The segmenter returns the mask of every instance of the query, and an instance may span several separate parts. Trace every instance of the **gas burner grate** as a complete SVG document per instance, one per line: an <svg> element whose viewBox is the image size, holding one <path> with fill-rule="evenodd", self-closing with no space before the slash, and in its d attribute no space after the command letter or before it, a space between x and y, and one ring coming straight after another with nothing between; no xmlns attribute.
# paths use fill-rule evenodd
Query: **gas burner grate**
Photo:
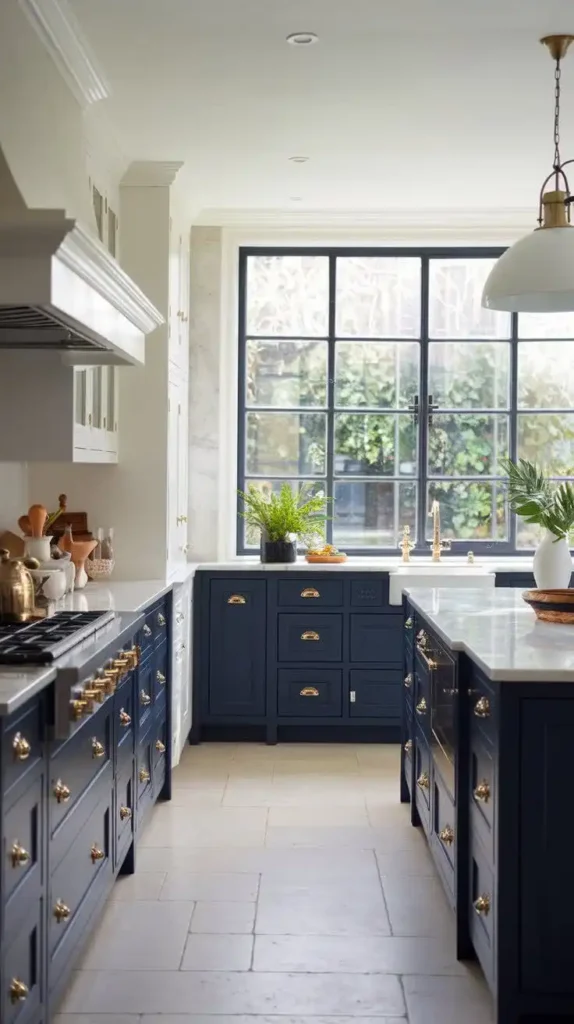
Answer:
<svg viewBox="0 0 574 1024"><path fill-rule="evenodd" d="M61 611L49 617L25 623L8 623L0 625L0 664L20 665L27 664L49 664L115 617L111 611L71 612Z"/></svg>

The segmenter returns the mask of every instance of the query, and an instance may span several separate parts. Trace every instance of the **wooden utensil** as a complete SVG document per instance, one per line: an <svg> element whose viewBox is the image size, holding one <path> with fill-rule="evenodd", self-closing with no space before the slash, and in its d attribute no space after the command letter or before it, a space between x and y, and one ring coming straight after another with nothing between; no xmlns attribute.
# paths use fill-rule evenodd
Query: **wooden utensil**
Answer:
<svg viewBox="0 0 574 1024"><path fill-rule="evenodd" d="M34 538L38 538L42 537L45 523L48 515L47 510L43 505L35 504L30 507L28 511L28 517L30 525L31 536Z"/></svg>

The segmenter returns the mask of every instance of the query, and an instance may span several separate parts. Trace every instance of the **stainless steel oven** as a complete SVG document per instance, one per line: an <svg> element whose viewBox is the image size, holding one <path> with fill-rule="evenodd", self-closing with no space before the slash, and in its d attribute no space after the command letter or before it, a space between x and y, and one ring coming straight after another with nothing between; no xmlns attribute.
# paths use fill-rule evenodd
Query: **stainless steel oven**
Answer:
<svg viewBox="0 0 574 1024"><path fill-rule="evenodd" d="M433 638L422 630L417 639L417 649L430 678L430 725L432 756L454 802L455 796L455 758L457 742L457 723L458 693L456 665L449 653Z"/></svg>

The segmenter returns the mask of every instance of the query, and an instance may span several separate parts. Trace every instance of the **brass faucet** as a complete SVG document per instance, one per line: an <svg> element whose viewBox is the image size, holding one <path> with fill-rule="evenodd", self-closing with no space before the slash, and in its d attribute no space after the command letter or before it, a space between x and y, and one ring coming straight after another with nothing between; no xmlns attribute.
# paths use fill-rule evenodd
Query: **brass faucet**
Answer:
<svg viewBox="0 0 574 1024"><path fill-rule="evenodd" d="M442 551L451 549L451 540L442 540L440 534L440 503L435 499L432 503L429 515L433 520L433 538L431 547L432 549L432 561L436 563L440 562Z"/></svg>
<svg viewBox="0 0 574 1024"><path fill-rule="evenodd" d="M406 563L410 562L410 552L416 546L410 539L410 527L406 524L403 528L403 536L401 542L399 543L399 547L402 552L402 561Z"/></svg>

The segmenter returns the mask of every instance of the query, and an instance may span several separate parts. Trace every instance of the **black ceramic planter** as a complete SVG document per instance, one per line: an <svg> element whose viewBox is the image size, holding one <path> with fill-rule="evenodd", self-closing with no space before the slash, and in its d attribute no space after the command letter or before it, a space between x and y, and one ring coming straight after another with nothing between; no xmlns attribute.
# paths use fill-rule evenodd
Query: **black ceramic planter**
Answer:
<svg viewBox="0 0 574 1024"><path fill-rule="evenodd" d="M260 555L262 563L292 563L296 561L297 555L297 548L296 541L270 541L262 537L261 542Z"/></svg>

